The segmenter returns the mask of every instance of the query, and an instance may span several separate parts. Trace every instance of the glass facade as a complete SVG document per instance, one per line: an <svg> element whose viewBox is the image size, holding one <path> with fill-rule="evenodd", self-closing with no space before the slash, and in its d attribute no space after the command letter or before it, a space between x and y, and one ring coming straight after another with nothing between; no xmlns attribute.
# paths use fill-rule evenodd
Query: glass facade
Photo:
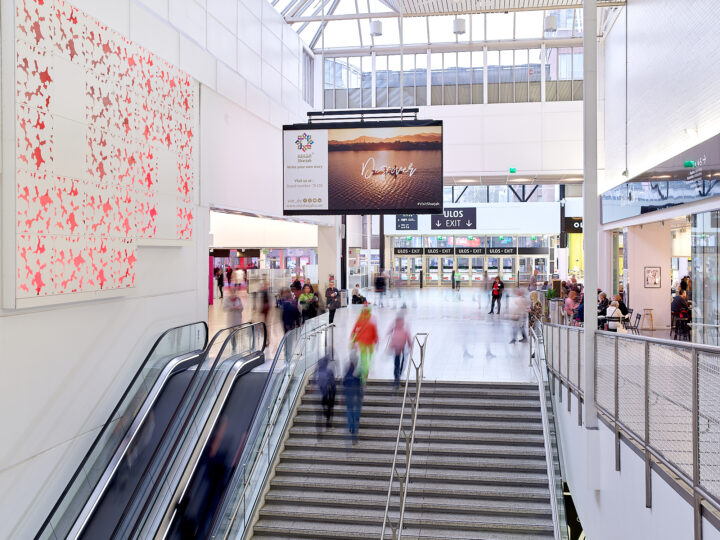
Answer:
<svg viewBox="0 0 720 540"><path fill-rule="evenodd" d="M692 302L692 337L694 342L712 345L720 345L719 331L720 327L720 315L718 311L718 302L720 295L718 275L720 271L719 261L720 219L720 211L712 211L694 215L692 219L691 241L692 249L691 259L692 263L690 298Z"/></svg>

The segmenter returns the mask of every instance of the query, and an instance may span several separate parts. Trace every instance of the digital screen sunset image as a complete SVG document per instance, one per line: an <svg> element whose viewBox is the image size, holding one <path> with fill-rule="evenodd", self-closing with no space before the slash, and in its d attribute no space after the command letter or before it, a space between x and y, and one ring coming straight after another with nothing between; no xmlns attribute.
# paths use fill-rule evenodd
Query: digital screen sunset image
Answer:
<svg viewBox="0 0 720 540"><path fill-rule="evenodd" d="M392 211L407 210L420 211L440 208L442 201L442 126L413 126L403 127L332 129L328 131L328 183L330 208L349 211L362 210Z"/></svg>

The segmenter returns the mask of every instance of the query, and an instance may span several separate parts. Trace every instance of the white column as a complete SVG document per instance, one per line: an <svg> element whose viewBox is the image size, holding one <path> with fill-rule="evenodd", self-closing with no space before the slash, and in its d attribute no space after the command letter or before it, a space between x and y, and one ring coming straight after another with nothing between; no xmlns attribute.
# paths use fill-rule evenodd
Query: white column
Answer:
<svg viewBox="0 0 720 540"><path fill-rule="evenodd" d="M431 59L431 53L429 48L426 52L427 56L426 65L427 65L426 72L426 105L431 105L431 78L432 74Z"/></svg>
<svg viewBox="0 0 720 540"><path fill-rule="evenodd" d="M342 250L340 218L336 217L336 225L332 226L318 226L318 293L321 297L328 286L330 274L334 275L336 287L340 288L340 257Z"/></svg>
<svg viewBox="0 0 720 540"><path fill-rule="evenodd" d="M544 42L541 46L541 102L546 102L546 46Z"/></svg>
<svg viewBox="0 0 720 540"><path fill-rule="evenodd" d="M598 153L597 112L597 0L585 0L583 5L584 21L584 96L583 107L584 129L584 181L583 185L584 267L585 306L584 313L584 348L586 363L584 387L585 405L583 409L585 427L590 428L597 428L597 410L595 400L595 362L594 337L597 326L596 293L598 285L598 242L599 220L597 175Z"/></svg>
<svg viewBox="0 0 720 540"><path fill-rule="evenodd" d="M371 56L371 106L373 108L377 107L376 94L376 56L374 51Z"/></svg>
<svg viewBox="0 0 720 540"><path fill-rule="evenodd" d="M483 104L488 104L488 57L487 59L488 53L488 48L483 46L483 61L484 65L483 74Z"/></svg>

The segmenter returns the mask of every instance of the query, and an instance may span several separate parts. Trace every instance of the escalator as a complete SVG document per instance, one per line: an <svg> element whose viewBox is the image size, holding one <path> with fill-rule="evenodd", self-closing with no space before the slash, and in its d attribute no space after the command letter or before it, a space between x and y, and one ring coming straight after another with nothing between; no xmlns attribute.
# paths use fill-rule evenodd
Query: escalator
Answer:
<svg viewBox="0 0 720 540"><path fill-rule="evenodd" d="M250 334L253 326L248 324L220 331L207 346L207 325L203 322L166 331L158 340L131 383L35 538L110 538L117 534L119 524L123 521L125 508L142 496L149 475L157 462L165 457L164 452L170 439L176 435L184 417L190 413L194 402L212 373L213 355L218 349L231 351L240 356L255 359L259 356L253 339L241 339L244 334ZM233 344L225 347L232 335Z"/></svg>

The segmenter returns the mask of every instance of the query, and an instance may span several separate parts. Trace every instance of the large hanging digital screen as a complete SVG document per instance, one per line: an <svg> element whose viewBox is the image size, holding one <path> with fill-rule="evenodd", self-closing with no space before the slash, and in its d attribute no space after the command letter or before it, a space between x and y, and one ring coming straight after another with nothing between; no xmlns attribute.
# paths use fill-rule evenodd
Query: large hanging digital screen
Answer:
<svg viewBox="0 0 720 540"><path fill-rule="evenodd" d="M324 125L304 124L284 126L283 136L284 164L284 215L435 213L441 212L443 198L442 121L397 121L393 122L333 123Z"/></svg>

